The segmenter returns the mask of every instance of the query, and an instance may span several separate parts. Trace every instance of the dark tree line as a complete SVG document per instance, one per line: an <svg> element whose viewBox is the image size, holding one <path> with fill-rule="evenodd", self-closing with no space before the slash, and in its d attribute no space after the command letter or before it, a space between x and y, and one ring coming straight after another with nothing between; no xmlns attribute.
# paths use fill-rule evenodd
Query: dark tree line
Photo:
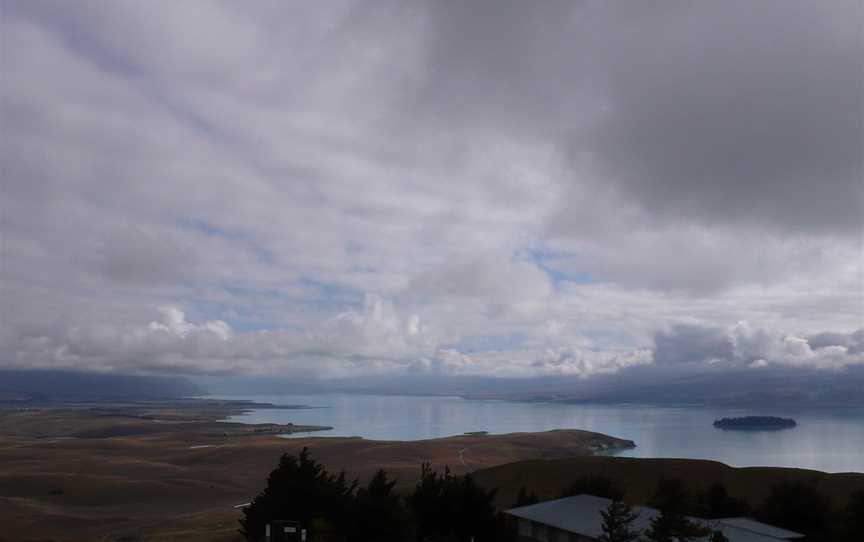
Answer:
<svg viewBox="0 0 864 542"><path fill-rule="evenodd" d="M693 498L681 481L676 479L662 479L658 484L653 500L650 504L659 510L660 514L652 520L650 525L644 534L650 542L687 542L710 536L716 536L711 530L688 519L689 513L692 509Z"/></svg>
<svg viewBox="0 0 864 542"><path fill-rule="evenodd" d="M804 483L787 483L776 484L763 504L756 512L755 516L761 520L788 529L806 534L808 542L859 542L864 539L864 491L859 491L853 494L845 506L839 507L812 486Z"/></svg>
<svg viewBox="0 0 864 542"><path fill-rule="evenodd" d="M298 520L309 532L309 542L333 541L344 542L390 542L417 541L430 542L507 541L509 530L494 505L496 490L489 491L477 485L471 475L454 476L447 468L442 474L434 471L428 463L421 466L421 478L413 492L404 497L393 490L397 481L389 479L382 469L363 488L356 481L348 482L344 472L337 475L332 474L310 456L305 447L298 456L287 454L282 456L276 469L269 476L267 486L243 511L244 516L240 521L242 534L250 541L264 540L266 524L275 520Z"/></svg>
<svg viewBox="0 0 864 542"><path fill-rule="evenodd" d="M494 505L496 491L479 487L471 475L454 475L447 469L440 473L423 463L419 482L406 496L395 491L396 482L380 469L364 487L347 479L345 473L331 474L304 449L297 456L285 454L268 477L267 486L243 511L240 530L249 541L263 541L266 523L276 520L298 520L309 532L309 542L394 542L398 541L433 542L511 542L516 532ZM690 493L682 481L673 479L661 480L649 504L660 512L642 533L634 529L637 513L624 500L624 488L615 480L600 476L588 476L575 480L563 490L560 497L587 494L608 498L613 502L602 514L604 533L602 542L679 542L707 537L712 542L728 542L723 534L694 524L688 517L714 518L748 516L807 535L807 542L848 542L864 540L864 491L856 492L845 506L837 507L811 485L799 483L783 483L775 485L763 503L754 509L744 500L731 496L723 485L714 483L702 492ZM513 506L525 506L539 502L538 496L523 485Z"/></svg>

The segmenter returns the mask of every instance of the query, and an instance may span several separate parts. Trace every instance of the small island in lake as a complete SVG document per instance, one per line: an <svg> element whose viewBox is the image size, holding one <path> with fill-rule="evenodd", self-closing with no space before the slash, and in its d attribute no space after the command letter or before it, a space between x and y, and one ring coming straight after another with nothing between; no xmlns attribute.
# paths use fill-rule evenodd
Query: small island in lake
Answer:
<svg viewBox="0 0 864 542"><path fill-rule="evenodd" d="M755 430L766 429L764 430L792 428L797 426L797 422L793 419L768 416L744 416L746 417L724 418L717 420L713 423L714 426L722 429Z"/></svg>

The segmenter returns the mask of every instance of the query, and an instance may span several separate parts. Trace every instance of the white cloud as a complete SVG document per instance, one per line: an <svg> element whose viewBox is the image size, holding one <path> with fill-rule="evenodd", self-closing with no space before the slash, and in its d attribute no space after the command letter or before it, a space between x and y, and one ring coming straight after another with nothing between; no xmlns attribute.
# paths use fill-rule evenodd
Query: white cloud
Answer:
<svg viewBox="0 0 864 542"><path fill-rule="evenodd" d="M541 350L490 351L475 353L465 353L452 348L442 348L431 358L422 359L412 365L411 370L415 372L428 372L435 375L486 376L505 378L548 376L573 376L585 378L603 374L612 374L630 367L652 364L654 358L650 349L643 349L608 351L596 350L575 346Z"/></svg>
<svg viewBox="0 0 864 542"><path fill-rule="evenodd" d="M861 326L863 310L864 257L848 226L861 221L823 207L845 199L846 178L832 178L824 197L801 209L797 196L821 191L819 181L801 179L790 194L759 182L756 195L722 182L725 167L708 131L695 132L690 155L671 165L654 161L670 151L662 130L632 143L620 127L646 128L654 117L616 90L600 58L624 69L635 43L609 44L617 19L646 24L631 39L667 24L650 14L563 2L526 17L521 7L427 4L361 3L350 1L313 5L89 1L76 5L9 1L2 4L3 197L0 201L0 364L213 372L299 372L333 375L415 368L469 374L593 374L644 362L656 332L683 323L727 329L742 319L801 338L827 330L844 333ZM741 358L835 368L858 354L849 345L809 346L738 330ZM839 34L825 43L790 42L791 50L812 50L835 80L846 78L842 61L858 45L840 8L818 8L819 21ZM652 170L699 171L698 151L708 153L717 175L640 178L632 160L644 158ZM850 127L828 104L808 104L806 91L792 97L826 113L818 129ZM694 21L719 9L729 25L754 21L735 8L694 8ZM786 171L783 151L752 161L773 174ZM679 76L691 66L690 48L682 48L669 70ZM663 48L692 39L687 26L662 40ZM726 137L738 133L740 116L720 115ZM621 150L627 172L607 167L613 149ZM687 111L715 96L700 85ZM802 76L798 67L783 64L780 80ZM802 89L827 90L805 72ZM711 52L719 54L722 35L711 31ZM743 177L752 180L760 168L741 163ZM672 119L673 134L685 133L686 119ZM176 307L154 321L154 306ZM637 55L652 66L650 48ZM746 77L730 86L747 91ZM639 89L654 81L641 75Z"/></svg>
<svg viewBox="0 0 864 542"><path fill-rule="evenodd" d="M864 335L864 329L848 334L833 334L825 343L780 330L754 326L750 322L742 321L726 328L695 325L679 325L658 333L655 337L656 349L655 357L658 363L683 365L710 364L734 366L746 366L757 368L770 366L825 370L841 370L850 366L864 364L864 353L856 347L858 338Z"/></svg>
<svg viewBox="0 0 864 542"><path fill-rule="evenodd" d="M228 324L220 320L208 321L200 325L196 325L187 321L184 312L180 309L176 307L163 307L159 309L162 315L161 321L151 322L148 326L148 330L156 332L164 332L184 339L189 337L189 335L204 332L211 333L224 340L228 340L231 335L231 330Z"/></svg>
<svg viewBox="0 0 864 542"><path fill-rule="evenodd" d="M762 367L771 365L803 368L840 370L852 365L864 365L864 354L860 352L851 352L849 347L841 345L833 345L813 347L806 338L780 332L754 328L746 322L741 322L733 328L730 333L735 349L735 357L754 367Z"/></svg>
<svg viewBox="0 0 864 542"><path fill-rule="evenodd" d="M99 370L140 370L191 373L248 373L330 377L382 374L427 373L431 375L515 377L558 376L589 377L655 363L747 365L751 367L778 366L837 370L864 363L864 351L851 342L864 335L862 330L833 340L847 343L812 346L806 338L756 327L742 321L726 329L679 326L657 337L655 346L639 348L595 347L581 341L565 346L467 352L445 345L449 339L414 315L400 315L391 303L369 294L361 308L341 313L303 331L282 330L238 333L222 320L190 322L181 308L170 306L159 308L160 318L141 326L106 324L70 327L48 334L11 332L10 328L2 328L0 347L12 354L11 367L69 368L78 367ZM679 360L667 359L670 353L682 356Z"/></svg>

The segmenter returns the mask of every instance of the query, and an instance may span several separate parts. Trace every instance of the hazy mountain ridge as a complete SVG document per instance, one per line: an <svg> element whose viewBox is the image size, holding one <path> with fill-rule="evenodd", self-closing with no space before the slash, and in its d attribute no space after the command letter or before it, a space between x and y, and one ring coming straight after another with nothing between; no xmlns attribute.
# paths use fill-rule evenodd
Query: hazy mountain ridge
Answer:
<svg viewBox="0 0 864 542"><path fill-rule="evenodd" d="M826 373L811 371L757 371L743 370L728 373L702 372L690 374L670 374L656 378L635 374L605 378L591 386L585 383L555 392L548 390L537 390L527 394L512 393L507 396L512 399L545 400L575 403L614 403L697 404L728 407L829 408L864 408L864 374L860 371L848 371L841 373Z"/></svg>
<svg viewBox="0 0 864 542"><path fill-rule="evenodd" d="M0 370L0 401L86 401L163 399L185 397L206 393L190 380L180 377L95 373L60 370Z"/></svg>
<svg viewBox="0 0 864 542"><path fill-rule="evenodd" d="M196 383L213 394L268 394L334 392L353 393L425 395L457 395L472 399L492 399L551 402L683 404L700 404L728 407L775 406L785 408L864 408L864 370L849 368L843 371L823 371L803 369L777 368L742 369L661 367L642 368L636 367L613 374L583 378L568 376L526 378L465 377L436 375L299 381L295 379L243 377L235 378L197 378Z"/></svg>

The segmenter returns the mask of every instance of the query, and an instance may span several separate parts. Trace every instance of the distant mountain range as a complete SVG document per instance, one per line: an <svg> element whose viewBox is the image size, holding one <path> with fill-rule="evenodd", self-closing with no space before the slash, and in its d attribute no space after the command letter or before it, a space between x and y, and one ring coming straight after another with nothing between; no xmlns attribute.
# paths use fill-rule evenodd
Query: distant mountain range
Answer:
<svg viewBox="0 0 864 542"><path fill-rule="evenodd" d="M476 398L507 398L519 400L548 401L571 403L703 404L712 406L740 408L772 406L786 408L864 408L864 371L850 370L841 373L811 370L777 370L743 369L731 371L703 371L688 373L667 372L659 373L640 370L625 371L620 374L575 382L568 387L549 387L502 394L489 393L471 395Z"/></svg>
<svg viewBox="0 0 864 542"><path fill-rule="evenodd" d="M370 377L339 380L303 380L273 377L208 377L150 376L92 373L62 370L0 370L0 401L38 400L53 401L134 400L184 397L207 394L272 394L330 392L433 395L458 395L473 399L497 399L546 402L587 403L699 404L722 407L744 408L773 406L783 408L864 408L864 368L849 368L842 372L796 369L692 369L651 367L629 369L616 374L582 378L566 376L551 376L539 378L454 377L441 375Z"/></svg>
<svg viewBox="0 0 864 542"><path fill-rule="evenodd" d="M592 403L699 404L722 407L742 408L775 406L781 408L864 408L864 367L850 367L843 371L834 371L781 367L745 368L677 366L656 366L636 367L613 374L582 378L571 376L547 376L535 378L499 378L474 376L420 375L364 377L339 380L302 380L273 377L199 377L195 381L210 393L278 394L326 392L433 395L458 395L473 399L496 399L545 402Z"/></svg>
<svg viewBox="0 0 864 542"><path fill-rule="evenodd" d="M0 401L64 401L136 400L177 398L204 394L203 390L188 379L179 377L92 373L62 370L0 370Z"/></svg>

